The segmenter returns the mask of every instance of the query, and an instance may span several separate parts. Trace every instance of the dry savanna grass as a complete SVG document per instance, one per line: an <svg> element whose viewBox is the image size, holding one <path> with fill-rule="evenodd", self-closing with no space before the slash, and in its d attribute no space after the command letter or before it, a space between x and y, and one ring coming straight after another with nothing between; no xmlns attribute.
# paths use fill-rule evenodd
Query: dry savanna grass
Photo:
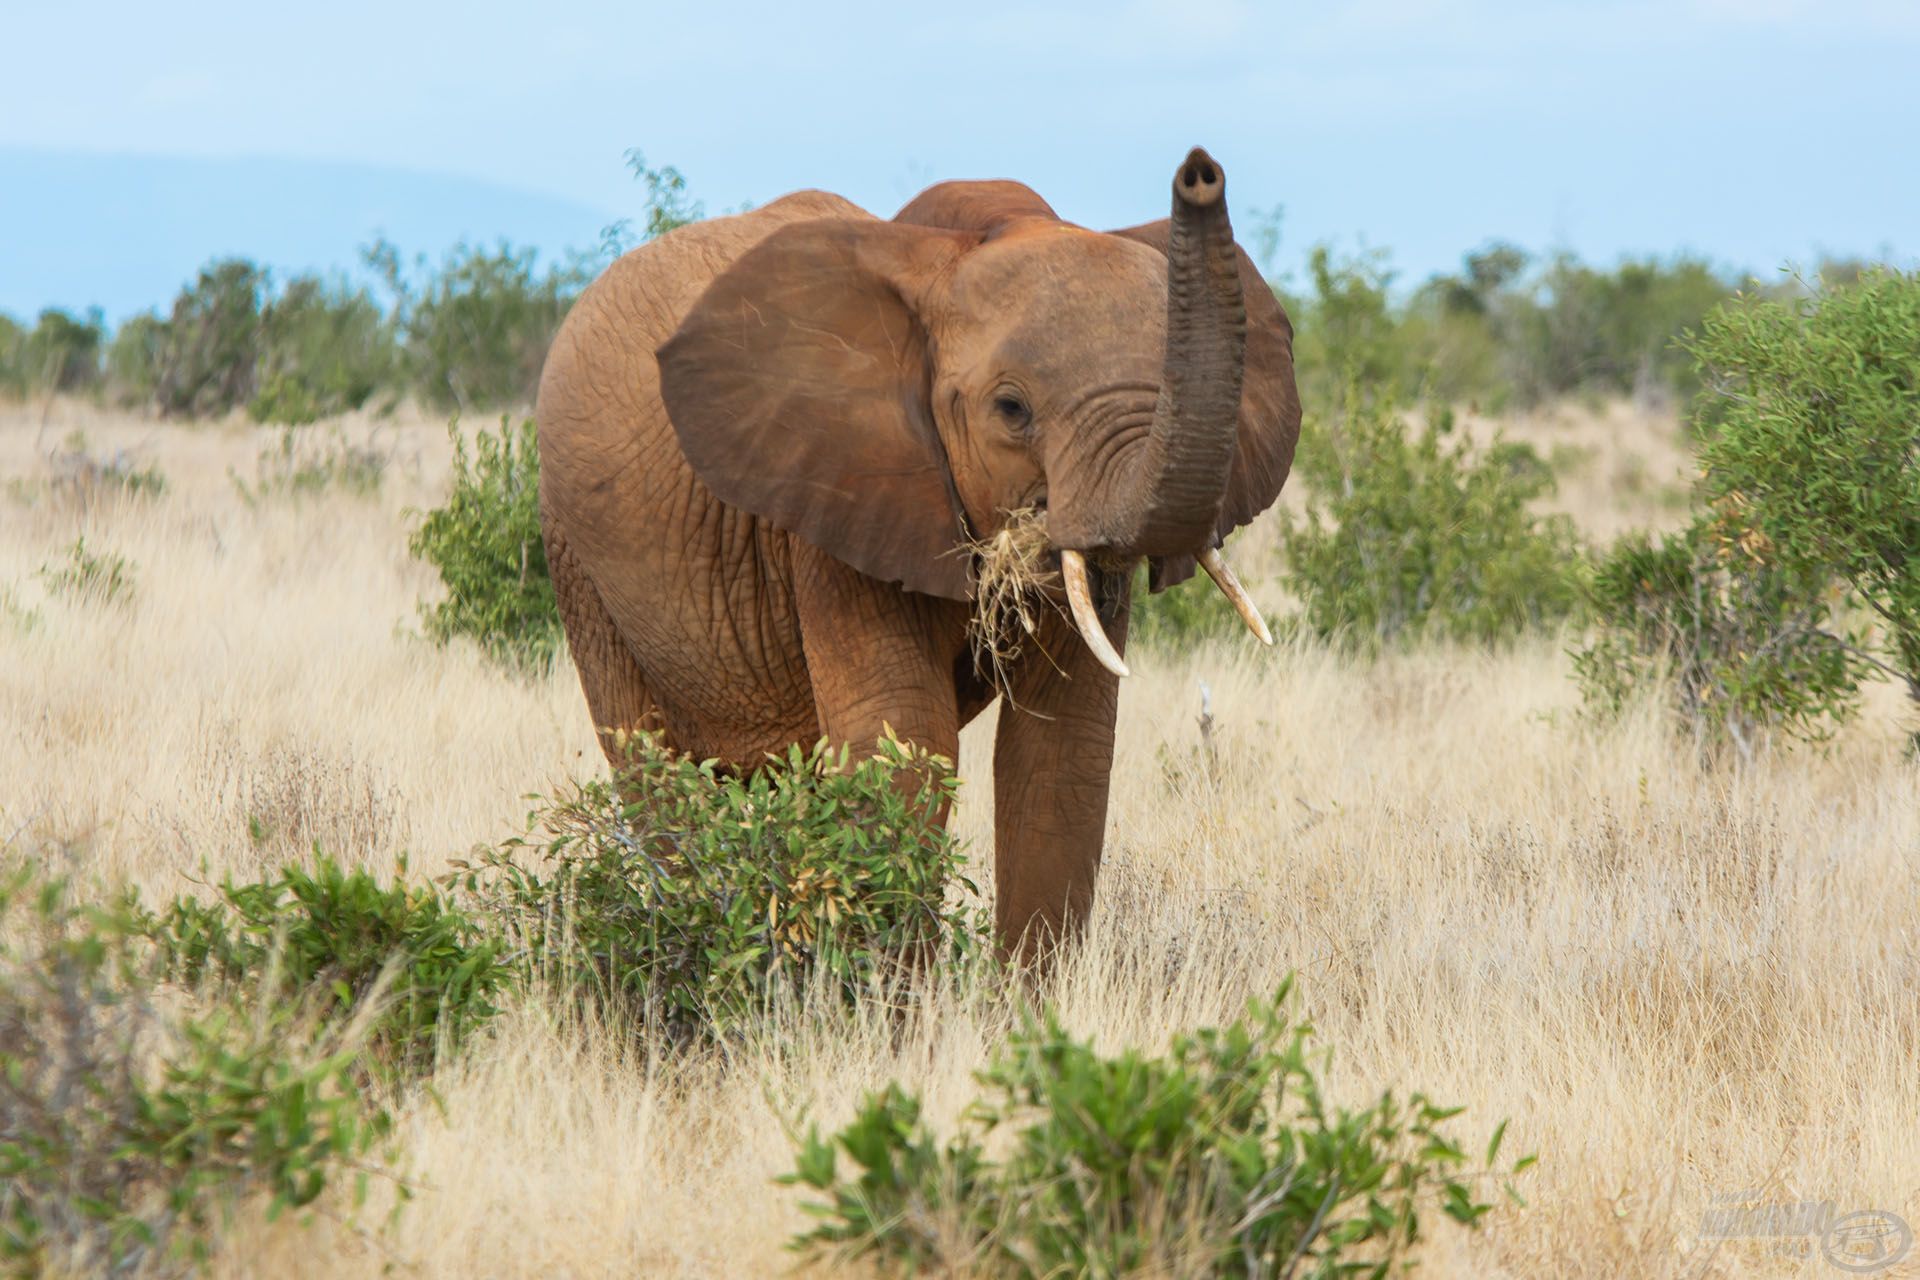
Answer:
<svg viewBox="0 0 1920 1280"><path fill-rule="evenodd" d="M1538 1151L1522 1207L1504 1204L1472 1235L1433 1215L1420 1266L1428 1277L1832 1275L1817 1239L1703 1240L1701 1217L1727 1195L1891 1211L1920 1224L1919 773L1899 749L1899 707L1886 698L1830 745L1707 766L1645 706L1616 724L1583 721L1559 637L1496 654L1436 647L1365 663L1305 644L1261 652L1242 638L1179 657L1139 655L1124 691L1106 870L1089 937L1046 983L1068 1026L1109 1046L1162 1047L1173 1032L1225 1019L1296 970L1298 1007L1332 1048L1331 1087L1354 1102L1393 1086L1468 1105L1457 1132L1477 1142L1511 1116L1506 1152ZM161 426L58 402L0 415L0 842L89 876L171 894L229 870L248 875L317 841L351 863L389 872L403 848L420 874L517 829L528 793L601 766L571 669L532 683L417 637L416 607L435 582L404 550L411 509L440 501L449 451L437 423L341 424L395 457L380 493L242 498L228 469L248 478L276 434L237 426ZM923 1092L933 1119L950 1125L972 1096L970 1076L1005 1031L1004 1003L953 990L902 1038L858 1013L787 1028L722 1061L667 1063L614 1036L562 1033L539 997L521 1002L425 1095L404 1098L393 1166L418 1192L394 1223L237 1219L214 1264L220 1276L762 1276L795 1266L782 1243L805 1222L794 1193L771 1182L792 1164L787 1114L841 1123L865 1091L896 1078ZM1686 461L1672 424L1611 407L1507 424L1509 435L1581 451L1558 498L1595 534L1657 519ZM52 487L48 457L77 428L93 451L157 463L170 487L156 499ZM118 602L52 596L35 573L79 537L131 561L134 589ZM966 733L959 821L977 857L991 849L990 723ZM1255 528L1228 548L1244 578L1264 576L1272 530ZM1196 725L1201 680L1211 688L1211 733Z"/></svg>

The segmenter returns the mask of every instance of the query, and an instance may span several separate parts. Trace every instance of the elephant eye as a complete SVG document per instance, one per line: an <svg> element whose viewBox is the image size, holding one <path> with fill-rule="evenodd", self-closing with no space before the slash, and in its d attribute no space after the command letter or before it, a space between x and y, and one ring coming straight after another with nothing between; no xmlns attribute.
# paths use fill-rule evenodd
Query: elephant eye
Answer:
<svg viewBox="0 0 1920 1280"><path fill-rule="evenodd" d="M993 406L996 413L1012 427L1023 428L1029 423L1031 415L1028 407L1024 401L1016 395L1008 392L1003 392L994 397Z"/></svg>

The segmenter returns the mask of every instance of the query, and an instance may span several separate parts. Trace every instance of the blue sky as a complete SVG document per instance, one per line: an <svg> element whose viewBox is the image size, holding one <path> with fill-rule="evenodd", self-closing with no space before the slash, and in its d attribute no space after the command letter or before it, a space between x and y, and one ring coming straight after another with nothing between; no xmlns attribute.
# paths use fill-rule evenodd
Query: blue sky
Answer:
<svg viewBox="0 0 1920 1280"><path fill-rule="evenodd" d="M1170 172L1189 144L1206 144L1225 164L1236 210L1285 206L1279 268L1294 268L1313 241L1387 247L1408 279L1453 266L1461 253L1493 237L1608 261L1623 253L1699 251L1726 265L1765 271L1825 253L1920 253L1920 3L1909 0L1377 0L1258 4L1245 0L1121 0L1117 3L678 4L549 0L537 5L131 3L20 6L7 18L12 54L0 83L0 310L101 303L111 319L162 296L211 253L242 252L286 268L352 264L355 246L382 229L416 249L502 234L551 249L592 242L604 221L637 211L639 192L620 162L628 146L682 169L710 211L812 185L836 190L883 214L937 178L1008 176L1031 182L1069 218L1105 227L1162 215Z"/></svg>

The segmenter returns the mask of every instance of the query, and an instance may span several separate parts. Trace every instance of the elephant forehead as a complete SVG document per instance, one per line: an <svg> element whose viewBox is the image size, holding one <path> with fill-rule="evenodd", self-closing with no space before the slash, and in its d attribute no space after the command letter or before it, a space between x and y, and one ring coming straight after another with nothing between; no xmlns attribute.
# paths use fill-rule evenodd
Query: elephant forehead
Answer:
<svg viewBox="0 0 1920 1280"><path fill-rule="evenodd" d="M985 243L961 261L951 283L949 324L984 340L984 348L1016 363L1043 366L1062 358L1081 360L1104 352L1129 364L1136 348L1157 360L1165 334L1166 259L1143 245L1104 234L1057 225Z"/></svg>

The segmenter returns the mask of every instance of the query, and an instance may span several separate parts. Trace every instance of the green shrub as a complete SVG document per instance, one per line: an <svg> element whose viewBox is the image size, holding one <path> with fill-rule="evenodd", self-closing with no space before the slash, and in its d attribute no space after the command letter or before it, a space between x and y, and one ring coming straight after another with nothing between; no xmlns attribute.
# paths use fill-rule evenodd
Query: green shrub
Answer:
<svg viewBox="0 0 1920 1280"><path fill-rule="evenodd" d="M300 425L361 408L379 391L396 382L398 355L392 326L368 293L337 283L331 285L313 276L298 276L266 304L262 318L262 347L256 381L259 389L248 404L249 415L258 422Z"/></svg>
<svg viewBox="0 0 1920 1280"><path fill-rule="evenodd" d="M162 368L166 358L169 333L167 323L149 311L131 317L118 327L108 347L105 359L105 381L110 397L123 407L134 408L156 404Z"/></svg>
<svg viewBox="0 0 1920 1280"><path fill-rule="evenodd" d="M313 1204L345 1169L352 1169L390 1133L391 1117L360 1094L347 1046L319 1041L302 1010L286 1008L182 1010L180 1000L155 1001L138 913L122 906L88 907L77 904L65 885L28 869L0 876L0 1263L26 1274L160 1273L208 1256L214 1229L235 1204L264 1197L270 1215ZM355 1204L364 1193L365 1174L355 1183Z"/></svg>
<svg viewBox="0 0 1920 1280"><path fill-rule="evenodd" d="M135 589L131 562L117 552L89 552L83 535L67 549L65 562L44 564L38 574L50 592L78 600L102 602L121 602L130 599Z"/></svg>
<svg viewBox="0 0 1920 1280"><path fill-rule="evenodd" d="M601 230L600 258L609 262L639 244L700 220L705 216L703 204L687 195L687 181L676 167L651 168L639 148L629 148L625 154L625 161L634 178L646 188L645 213L641 230L635 233L631 219L620 219Z"/></svg>
<svg viewBox="0 0 1920 1280"><path fill-rule="evenodd" d="M955 1273L993 1277L1165 1275L1268 1276L1386 1274L1420 1236L1420 1214L1432 1206L1472 1227L1489 1209L1462 1174L1470 1160L1441 1127L1457 1113L1416 1094L1403 1104L1388 1093L1357 1111L1329 1106L1323 1099L1307 1027L1288 1024L1281 992L1227 1027L1177 1037L1163 1057L1129 1051L1109 1056L1066 1034L1055 1019L1020 1029L978 1078L984 1092L966 1112L961 1131L941 1145L923 1122L919 1098L894 1085L867 1099L851 1123L827 1140L811 1129L800 1142L796 1172L783 1179L827 1194L807 1207L821 1222L794 1242L802 1252L872 1257L886 1274ZM1493 1169L1505 1124L1489 1143L1484 1166ZM838 1173L842 1153L856 1166L849 1179Z"/></svg>
<svg viewBox="0 0 1920 1280"><path fill-rule="evenodd" d="M176 298L159 343L158 365L154 381L154 398L162 415L198 418L221 415L247 404L255 394L263 338L262 311L270 286L266 270L243 258L211 261Z"/></svg>
<svg viewBox="0 0 1920 1280"><path fill-rule="evenodd" d="M104 325L97 308L81 319L56 308L42 311L34 328L18 337L13 360L17 389L33 393L88 391L99 381L99 361L104 338Z"/></svg>
<svg viewBox="0 0 1920 1280"><path fill-rule="evenodd" d="M1727 517L1704 517L1682 532L1654 539L1644 534L1628 535L1597 562L1589 585L1597 632L1574 655L1575 672L1590 708L1615 715L1639 692L1668 679L1677 712L1706 748L1728 741L1748 751L1761 731L1776 726L1792 737L1818 738L1854 711L1859 675L1845 643L1830 631L1830 607L1819 576L1765 561L1750 529Z"/></svg>
<svg viewBox="0 0 1920 1280"><path fill-rule="evenodd" d="M1488 643L1566 617L1578 603L1579 545L1566 517L1534 515L1528 504L1551 489L1551 470L1525 445L1504 444L1478 453L1464 441L1448 444L1449 417L1413 433L1392 409L1350 401L1341 418L1303 433L1295 467L1308 492L1304 519L1286 523L1283 534L1287 583L1304 604L1304 622L1318 634L1373 646L1425 634Z"/></svg>
<svg viewBox="0 0 1920 1280"><path fill-rule="evenodd" d="M563 634L540 531L537 446L534 423L528 418L515 427L503 416L498 436L483 430L476 433L471 454L456 421L449 429L455 451L452 485L447 504L430 512L408 542L412 554L436 567L446 590L444 599L422 610L427 636L442 645L456 637L470 637L496 658L525 669L544 670L558 651Z"/></svg>
<svg viewBox="0 0 1920 1280"><path fill-rule="evenodd" d="M18 397L26 391L26 382L21 363L21 349L26 333L22 326L9 315L0 312L0 393Z"/></svg>
<svg viewBox="0 0 1920 1280"><path fill-rule="evenodd" d="M1686 344L1705 383L1692 423L1702 442L1704 511L1685 534L1660 541L1628 539L1600 567L1593 584L1598 633L1576 656L1576 671L1591 706L1613 712L1658 676L1670 676L1678 712L1707 745L1729 742L1746 751L1765 730L1818 740L1855 711L1861 679L1875 672L1897 677L1920 702L1920 276L1871 270L1840 273L1817 294L1789 299L1737 298L1718 309Z"/></svg>
<svg viewBox="0 0 1920 1280"><path fill-rule="evenodd" d="M428 405L460 413L532 405L548 347L574 297L586 282L583 266L576 264L537 269L537 251L501 244L492 251L460 243L433 269L423 256L416 257L410 281L395 247L382 240L362 251L365 261L381 277L393 298L392 313L402 339L402 357L409 385Z"/></svg>
<svg viewBox="0 0 1920 1280"><path fill-rule="evenodd" d="M146 922L145 930L157 943L168 976L195 984L211 979L245 990L248 1003L301 1004L317 1016L345 1020L370 1004L374 1012L364 1034L375 1065L388 1072L419 1073L429 1068L442 1047L456 1047L497 1012L494 1002L511 979L501 943L487 935L481 924L432 887L396 883L384 887L363 871L348 871L323 855L310 867L287 866L271 878L249 883L224 882L214 903L182 897Z"/></svg>
<svg viewBox="0 0 1920 1280"><path fill-rule="evenodd" d="M1564 395L1685 393L1693 384L1690 363L1676 341L1733 291L1731 283L1702 261L1690 258L1625 260L1610 271L1588 266L1562 253L1533 270L1525 251L1497 241L1465 256L1461 273L1434 276L1397 304L1389 293L1394 274L1381 250L1343 257L1320 245L1310 255L1307 292L1286 300L1297 324L1296 356L1303 401L1340 412L1349 394L1408 403L1471 404L1495 412L1511 401L1532 403Z"/></svg>
<svg viewBox="0 0 1920 1280"><path fill-rule="evenodd" d="M535 970L602 1007L633 1014L678 1043L734 1033L771 999L822 983L851 1001L919 962L968 960L986 935L976 914L947 903L949 887L962 884L963 853L941 818L955 791L950 766L887 739L873 758L850 764L846 753L796 747L745 778L676 755L648 735L636 735L618 782L579 783L542 805L533 837L482 854L459 874L456 883L511 929Z"/></svg>
<svg viewBox="0 0 1920 1280"><path fill-rule="evenodd" d="M1552 259L1522 297L1505 306L1495 319L1506 351L1505 371L1520 398L1531 403L1575 392L1646 395L1656 389L1684 393L1692 388L1692 366L1677 340L1733 291L1704 261L1681 256L1664 263L1654 259L1626 260L1611 272L1599 271L1561 253Z"/></svg>
<svg viewBox="0 0 1920 1280"><path fill-rule="evenodd" d="M1707 499L1717 507L1738 510L1757 559L1789 575L1819 576L1842 584L1851 603L1870 612L1876 624L1856 658L1904 682L1910 696L1920 704L1920 275L1870 269L1849 282L1790 302L1741 297L1714 312L1688 345L1708 385L1698 413Z"/></svg>

